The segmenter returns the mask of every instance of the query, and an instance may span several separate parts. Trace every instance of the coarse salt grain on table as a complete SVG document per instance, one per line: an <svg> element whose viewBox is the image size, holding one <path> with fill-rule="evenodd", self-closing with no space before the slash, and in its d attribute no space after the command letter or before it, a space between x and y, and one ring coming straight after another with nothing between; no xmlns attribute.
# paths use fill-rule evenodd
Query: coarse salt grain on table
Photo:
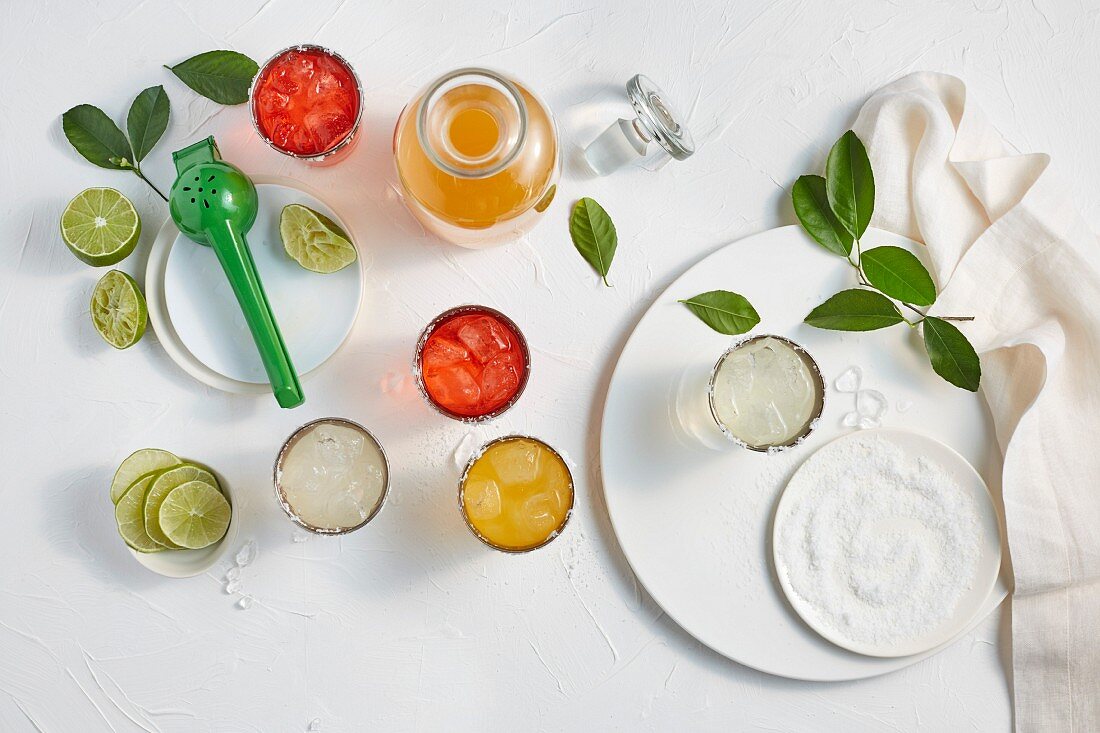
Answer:
<svg viewBox="0 0 1100 733"><path fill-rule="evenodd" d="M862 644L885 645L920 638L951 616L962 594L969 588L980 557L978 510L973 499L942 466L924 457L910 458L893 442L879 436L865 436L832 444L812 455L792 479L788 491L800 488L783 521L777 546L778 572L784 573L791 588L815 611L818 621L845 638Z"/></svg>

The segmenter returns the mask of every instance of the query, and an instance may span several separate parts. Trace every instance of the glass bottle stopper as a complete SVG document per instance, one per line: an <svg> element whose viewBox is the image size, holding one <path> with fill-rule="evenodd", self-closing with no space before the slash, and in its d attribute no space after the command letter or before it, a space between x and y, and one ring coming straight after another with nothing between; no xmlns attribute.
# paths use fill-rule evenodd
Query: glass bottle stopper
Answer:
<svg viewBox="0 0 1100 733"><path fill-rule="evenodd" d="M597 175L604 176L647 155L651 142L656 141L661 150L660 157L684 160L694 153L695 147L690 133L662 90L646 76L639 74L629 80L626 87L628 96L636 114L633 120L619 119L602 132L584 151L585 160Z"/></svg>

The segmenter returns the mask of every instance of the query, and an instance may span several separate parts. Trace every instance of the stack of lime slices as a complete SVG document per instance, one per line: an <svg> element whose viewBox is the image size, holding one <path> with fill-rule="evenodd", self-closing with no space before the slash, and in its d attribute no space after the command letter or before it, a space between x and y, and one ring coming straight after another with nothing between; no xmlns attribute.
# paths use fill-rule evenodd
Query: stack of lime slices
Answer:
<svg viewBox="0 0 1100 733"><path fill-rule="evenodd" d="M115 517L119 532L127 545L136 551L146 553L185 549L201 549L215 544L224 537L229 526L232 513L231 507L213 474L200 464L182 460L168 451L150 448L137 451L122 462L113 477L110 494L115 506Z"/></svg>

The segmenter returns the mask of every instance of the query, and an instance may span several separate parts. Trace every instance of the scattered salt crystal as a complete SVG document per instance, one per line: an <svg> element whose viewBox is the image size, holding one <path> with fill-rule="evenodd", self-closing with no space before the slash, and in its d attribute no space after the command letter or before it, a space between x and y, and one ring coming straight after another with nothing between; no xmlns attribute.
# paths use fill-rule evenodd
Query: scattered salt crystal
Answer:
<svg viewBox="0 0 1100 733"><path fill-rule="evenodd" d="M247 610L252 607L253 603L253 598L248 595L242 595L235 605L238 608L242 610Z"/></svg>
<svg viewBox="0 0 1100 733"><path fill-rule="evenodd" d="M851 366L836 378L834 382L834 389L840 392L853 393L859 390L862 380L862 369L858 366Z"/></svg>
<svg viewBox="0 0 1100 733"><path fill-rule="evenodd" d="M253 562L257 555L257 546L254 540L250 539L243 545L236 555L235 559L236 565L242 568L247 566Z"/></svg>
<svg viewBox="0 0 1100 733"><path fill-rule="evenodd" d="M310 534L302 529L296 529L292 537L292 541L295 543L303 543L310 539Z"/></svg>

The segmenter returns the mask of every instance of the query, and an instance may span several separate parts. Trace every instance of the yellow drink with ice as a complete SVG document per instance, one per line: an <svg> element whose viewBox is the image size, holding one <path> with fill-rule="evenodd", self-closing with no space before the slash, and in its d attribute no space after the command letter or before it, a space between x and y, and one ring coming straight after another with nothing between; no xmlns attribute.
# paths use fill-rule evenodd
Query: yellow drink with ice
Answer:
<svg viewBox="0 0 1100 733"><path fill-rule="evenodd" d="M508 436L491 442L469 462L460 485L460 505L468 525L483 542L497 549L512 552L523 552L542 546L557 536L567 521L574 503L574 489L570 471L559 454L540 440L522 436Z"/></svg>

